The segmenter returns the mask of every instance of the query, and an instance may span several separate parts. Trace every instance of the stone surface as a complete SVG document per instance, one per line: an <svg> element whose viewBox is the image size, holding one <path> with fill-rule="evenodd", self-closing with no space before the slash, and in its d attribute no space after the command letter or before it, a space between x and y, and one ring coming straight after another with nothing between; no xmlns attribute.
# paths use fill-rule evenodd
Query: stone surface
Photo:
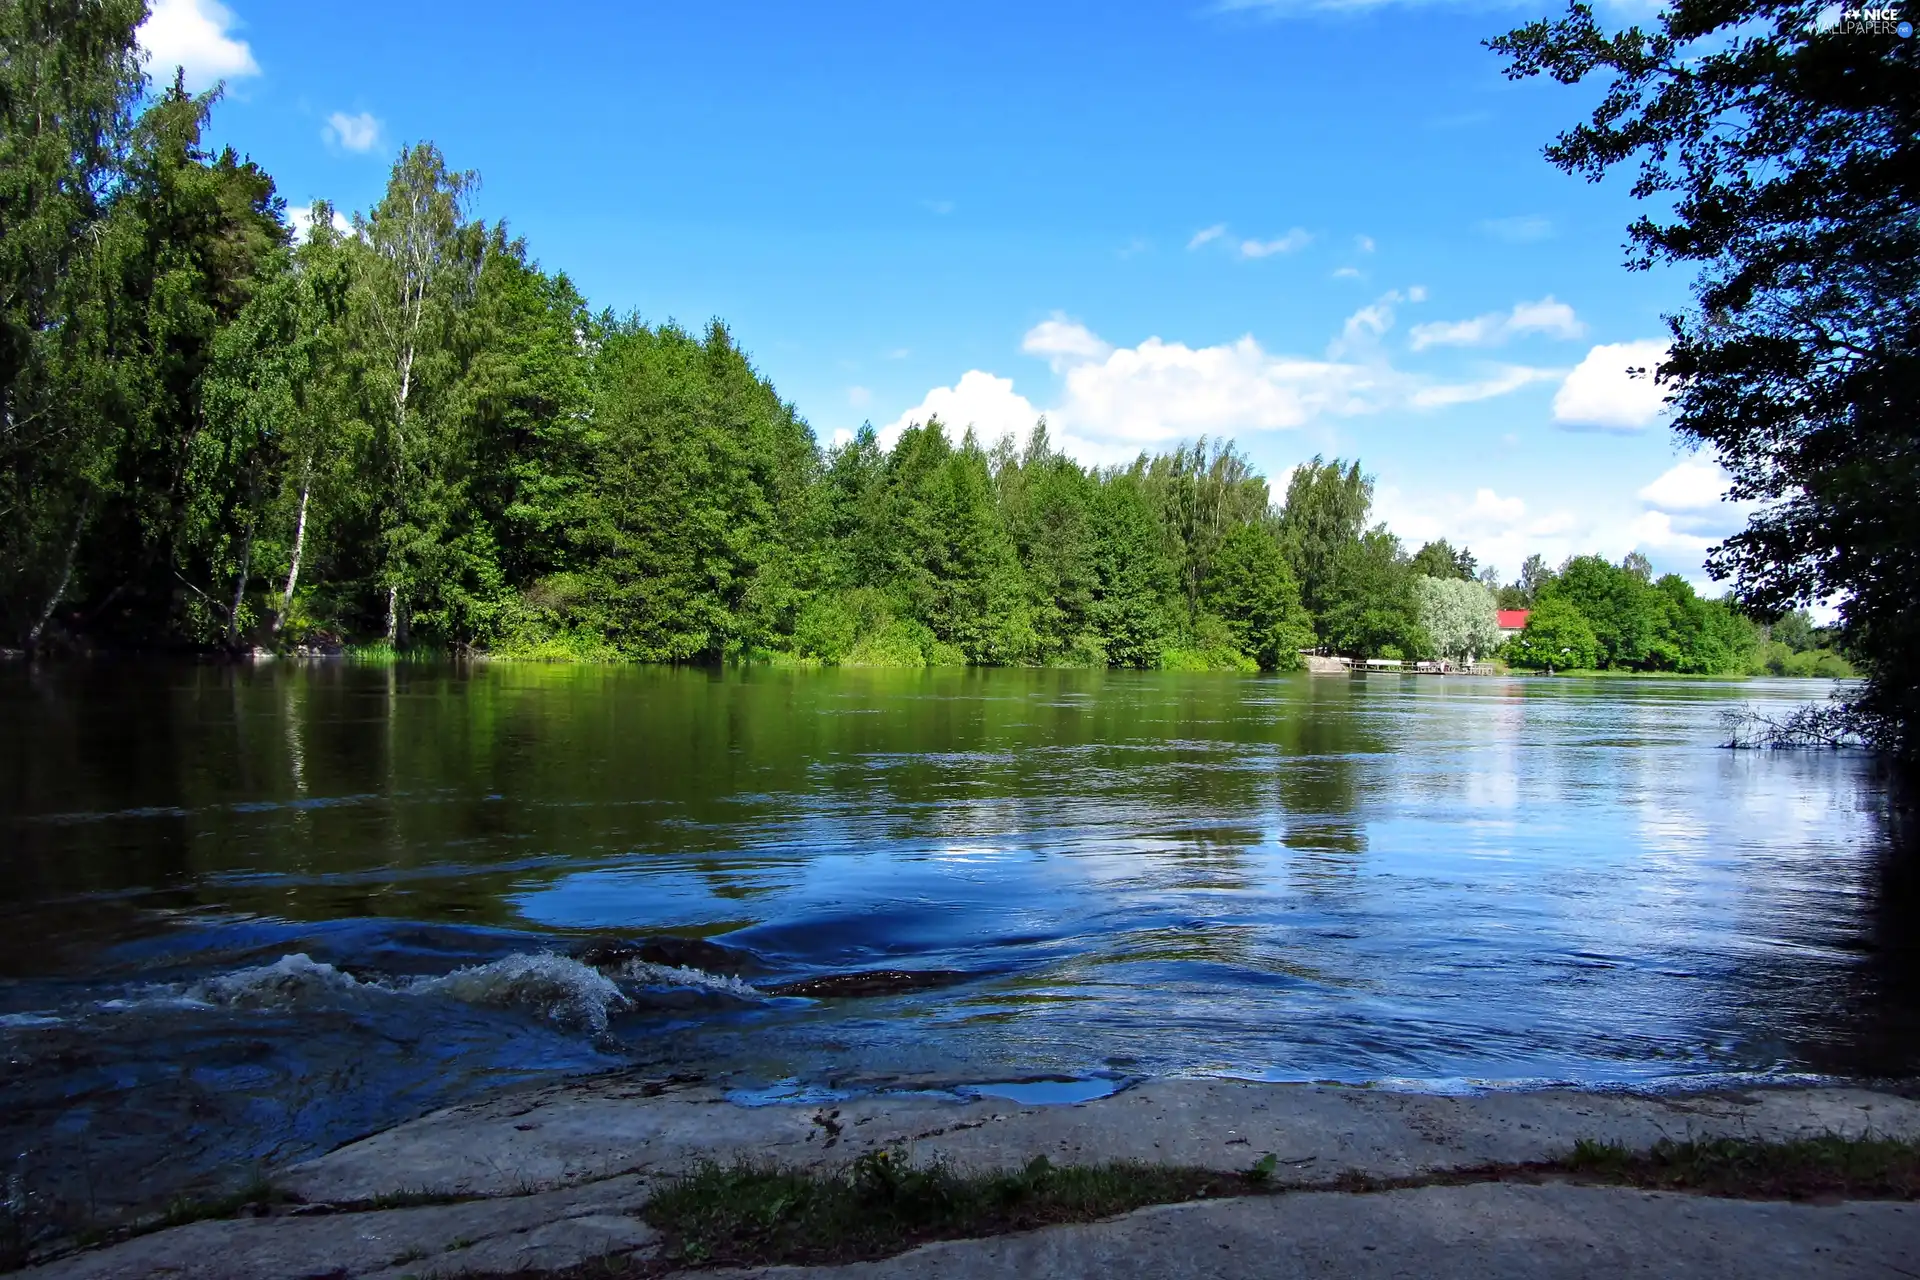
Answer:
<svg viewBox="0 0 1920 1280"><path fill-rule="evenodd" d="M1210 1080L1154 1080L1093 1102L1067 1106L1023 1106L990 1098L963 1102L916 1094L877 1094L827 1106L742 1108L702 1086L670 1089L607 1079L452 1108L290 1169L280 1182L308 1199L361 1200L405 1189L493 1195L530 1186L556 1186L629 1172L675 1172L703 1159L770 1158L805 1166L836 1162L879 1146L906 1145L915 1159L943 1157L963 1165L999 1166L1038 1154L1084 1162L1129 1158L1237 1170L1272 1152L1293 1182L1323 1182L1346 1170L1395 1177L1435 1169L1554 1158L1583 1136L1644 1147L1659 1139L1728 1134L1762 1138L1875 1131L1920 1134L1920 1103L1856 1088L1777 1089L1673 1095L1549 1091L1446 1097L1349 1088Z"/></svg>
<svg viewBox="0 0 1920 1280"><path fill-rule="evenodd" d="M610 1253L629 1253L644 1248L655 1234L629 1214L646 1199L642 1180L626 1177L565 1190L423 1207L198 1222L64 1259L24 1273L45 1280L277 1280L416 1275L507 1273L529 1267L561 1267Z"/></svg>
<svg viewBox="0 0 1920 1280"><path fill-rule="evenodd" d="M1362 1195L1319 1192L1154 1208L1105 1223L1055 1228L998 1239L934 1244L885 1261L830 1268L786 1268L700 1273L707 1280L965 1280L1019 1276L1066 1280L1287 1280L1336 1276L1354 1280L1419 1277L1429 1280L1613 1280L1635 1276L1707 1280L1914 1276L1920 1255L1920 1205L1856 1202L1832 1206L1725 1200L1566 1185L1485 1184Z"/></svg>
<svg viewBox="0 0 1920 1280"><path fill-rule="evenodd" d="M818 1168L882 1147L905 1146L911 1158L985 1169L1023 1164L1039 1153L1064 1163L1135 1159L1239 1170L1272 1153L1279 1183L1306 1189L1282 1197L1153 1211L1114 1223L927 1250L876 1267L938 1267L939 1249L980 1262L981 1274L1241 1275L1215 1254L1266 1250L1304 1276L1323 1266L1348 1274L1577 1275L1658 1267L1666 1239L1704 1276L1725 1265L1749 1228L1781 1266L1838 1263L1859 1223L1870 1223L1920 1258L1913 1207L1760 1205L1563 1186L1492 1185L1351 1196L1309 1190L1350 1172L1387 1177L1561 1157L1582 1137L1646 1147L1659 1139L1733 1135L1772 1140L1832 1132L1920 1137L1920 1102L1857 1088L1777 1089L1656 1096L1566 1091L1439 1097L1362 1089L1206 1080L1156 1080L1080 1105L1033 1106L925 1092L872 1095L826 1106L736 1107L716 1090L612 1077L508 1095L443 1111L286 1170L275 1180L307 1201L350 1209L393 1194L427 1192L482 1197L450 1206L298 1214L193 1224L60 1260L28 1273L37 1280L220 1280L506 1273L646 1250L652 1235L632 1214L644 1201L647 1180L737 1156ZM1596 1271L1526 1270L1551 1250L1591 1249ZM1351 1255L1391 1243L1402 1270ZM1720 1274L1847 1274L1804 1270L1757 1271L1744 1266ZM1427 1270L1418 1250L1432 1251L1455 1271ZM846 1275L935 1274L871 1269Z"/></svg>

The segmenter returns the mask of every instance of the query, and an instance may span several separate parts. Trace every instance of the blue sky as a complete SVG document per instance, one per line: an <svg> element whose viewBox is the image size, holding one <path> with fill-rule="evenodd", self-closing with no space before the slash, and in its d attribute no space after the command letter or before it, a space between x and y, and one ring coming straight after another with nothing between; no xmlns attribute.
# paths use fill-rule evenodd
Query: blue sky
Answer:
<svg viewBox="0 0 1920 1280"><path fill-rule="evenodd" d="M1513 576L1523 555L1639 551L1701 583L1704 548L1740 522L1711 460L1680 452L1661 418L1657 394L1623 370L1660 358L1663 312L1685 303L1683 277L1624 270L1622 242L1634 209L1623 180L1591 185L1550 168L1540 147L1592 101L1587 90L1507 81L1481 40L1548 10L1543 3L1283 3L657 4L410 0L378 6L158 0L144 36L157 75L184 64L191 84L227 83L214 135L264 163L295 207L323 197L350 211L373 203L400 144L425 137L484 178L478 211L523 233L543 265L568 272L594 304L697 326L718 315L827 444L867 420L885 432L932 413L993 438L1045 412L1056 435L1087 460L1114 461L1202 434L1233 437L1275 481L1311 454L1358 456L1378 478L1378 513L1412 544L1443 534Z"/></svg>

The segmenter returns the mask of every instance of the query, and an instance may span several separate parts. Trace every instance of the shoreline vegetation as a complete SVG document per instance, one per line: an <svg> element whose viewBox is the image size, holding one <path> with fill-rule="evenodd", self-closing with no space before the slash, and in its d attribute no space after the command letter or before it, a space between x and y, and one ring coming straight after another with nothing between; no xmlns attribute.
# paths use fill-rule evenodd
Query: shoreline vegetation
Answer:
<svg viewBox="0 0 1920 1280"><path fill-rule="evenodd" d="M1313 459L1294 469L1281 496L1230 442L1201 440L1117 466L1086 466L1058 451L1042 419L1024 440L981 441L965 424L917 423L886 441L869 426L825 448L716 319L700 331L590 308L565 274L545 270L505 224L472 214L477 174L453 169L431 142L401 149L380 203L347 220L322 201L296 221L260 165L201 140L219 95L148 86L126 8L97 14L100 30L10 30L7 73L44 98L21 145L65 174L3 233L37 264L31 314L13 317L0 384L18 426L4 445L0 574L6 628L24 653L131 650L238 654L320 647L384 662L414 650L532 660L894 667L962 665L1241 671L1298 669L1303 651L1408 661L1498 659L1517 667L1848 676L1853 669L1802 613L1763 626L1638 557L1575 556L1554 571L1534 555L1511 583L1441 540L1411 550L1373 516L1373 483L1357 461ZM1526 631L1504 644L1495 609L1531 609Z"/></svg>

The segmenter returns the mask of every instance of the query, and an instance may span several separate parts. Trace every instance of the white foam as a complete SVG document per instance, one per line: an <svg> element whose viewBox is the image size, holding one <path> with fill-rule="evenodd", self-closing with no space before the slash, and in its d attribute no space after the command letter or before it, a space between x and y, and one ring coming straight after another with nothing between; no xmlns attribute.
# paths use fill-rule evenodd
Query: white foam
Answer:
<svg viewBox="0 0 1920 1280"><path fill-rule="evenodd" d="M188 1000L220 1007L274 1009L294 1008L370 986L324 962L316 962L302 952L283 956L272 964L234 971L190 984L180 994Z"/></svg>
<svg viewBox="0 0 1920 1280"><path fill-rule="evenodd" d="M440 977L413 979L404 989L412 993L445 995L472 1004L531 1011L559 1025L605 1032L611 1012L627 1008L631 1003L612 980L589 966L563 956L539 953L512 955L490 963L463 968Z"/></svg>
<svg viewBox="0 0 1920 1280"><path fill-rule="evenodd" d="M738 978L714 974L695 967L667 966L630 958L613 969L622 978L641 985L703 989L747 999L763 999L763 993L753 986Z"/></svg>
<svg viewBox="0 0 1920 1280"><path fill-rule="evenodd" d="M606 1032L612 1014L634 1007L615 978L632 984L701 989L753 1000L762 994L743 981L698 970L630 961L607 974L573 959L550 953L520 953L433 977L362 979L296 952L270 963L185 983L151 986L129 997L105 1001L93 1006L98 1011L116 1013L211 1009L286 1010L336 1004L355 997L437 996L486 1007L526 1011L564 1028ZM12 1015L0 1019L0 1026L48 1025L59 1020L32 1022L43 1015Z"/></svg>
<svg viewBox="0 0 1920 1280"><path fill-rule="evenodd" d="M0 1028L41 1028L64 1025L65 1019L54 1015L33 1013L0 1014Z"/></svg>

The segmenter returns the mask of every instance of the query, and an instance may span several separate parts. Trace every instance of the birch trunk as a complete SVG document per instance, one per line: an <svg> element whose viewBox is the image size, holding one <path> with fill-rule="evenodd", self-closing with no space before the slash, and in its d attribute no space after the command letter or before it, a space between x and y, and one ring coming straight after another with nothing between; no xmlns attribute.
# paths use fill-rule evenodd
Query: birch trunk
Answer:
<svg viewBox="0 0 1920 1280"><path fill-rule="evenodd" d="M254 530L250 523L243 545L241 561L233 598L229 610L228 643L230 648L237 647L239 640L239 614L244 602L244 596L250 577L250 564Z"/></svg>
<svg viewBox="0 0 1920 1280"><path fill-rule="evenodd" d="M90 509L91 496L82 502L66 551L62 571L55 590L49 598L40 616L28 633L26 645L29 652L36 649L46 626L69 586L78 544Z"/></svg>
<svg viewBox="0 0 1920 1280"><path fill-rule="evenodd" d="M289 570L281 596L281 604L271 628L273 636L279 634L291 609L302 561L305 531L307 527L311 482L310 475L303 482L296 525L296 534L292 550Z"/></svg>

